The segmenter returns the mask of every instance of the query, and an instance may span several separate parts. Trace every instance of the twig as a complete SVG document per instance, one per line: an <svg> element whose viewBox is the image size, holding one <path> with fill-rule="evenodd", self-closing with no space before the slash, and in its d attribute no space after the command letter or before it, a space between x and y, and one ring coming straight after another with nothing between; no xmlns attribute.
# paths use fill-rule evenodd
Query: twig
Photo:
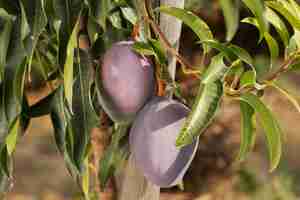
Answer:
<svg viewBox="0 0 300 200"><path fill-rule="evenodd" d="M300 51L298 51L293 54L281 64L277 71L274 72L270 77L263 81L263 83L273 82L275 80L283 73L287 71L289 66L297 59L299 54L300 54ZM230 96L239 96L244 93L249 92L255 91L258 90L255 86L251 86L247 87L241 88L238 90L227 90L226 93Z"/></svg>
<svg viewBox="0 0 300 200"><path fill-rule="evenodd" d="M300 52L296 52L295 54L291 55L288 59L284 61L277 71L273 73L274 74L270 76L267 80L268 82L269 80L269 82L274 80L282 73L286 72L288 69L289 65L290 65L294 62L297 57L296 55Z"/></svg>
<svg viewBox="0 0 300 200"><path fill-rule="evenodd" d="M183 72L186 74L201 74L201 71L199 70L193 70L194 67L183 57L172 47L168 40L167 40L157 24L151 19L147 17L146 19L144 20L148 22L156 35L158 35L161 41L165 47L167 51L173 55L178 61L182 66Z"/></svg>

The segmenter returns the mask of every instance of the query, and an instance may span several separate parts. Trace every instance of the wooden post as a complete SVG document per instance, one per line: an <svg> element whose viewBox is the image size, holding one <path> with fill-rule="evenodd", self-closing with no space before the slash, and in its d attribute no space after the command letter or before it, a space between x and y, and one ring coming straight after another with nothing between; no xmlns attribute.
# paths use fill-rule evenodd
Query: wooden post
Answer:
<svg viewBox="0 0 300 200"><path fill-rule="evenodd" d="M182 25L181 21L180 21L173 17L162 13L160 16L160 28L172 46L176 48L178 52L179 47ZM176 58L170 55L168 57L168 62L169 64L168 69L171 76L173 80L175 79L176 69ZM184 8L184 0L161 0L161 6L165 5L174 7L183 8Z"/></svg>
<svg viewBox="0 0 300 200"><path fill-rule="evenodd" d="M126 168L121 172L117 174L116 179L118 190L118 200L160 200L160 188L150 182L143 176L142 172L138 169L132 156L130 156ZM160 27L162 31L171 44L178 50L182 24L179 20L177 20L173 17L168 16L164 14L160 14ZM165 5L182 8L184 7L184 0L160 0L160 5ZM176 66L176 58L170 55L168 57L169 64L168 69L171 76L173 80L175 80ZM155 5L159 5L159 0L153 0Z"/></svg>

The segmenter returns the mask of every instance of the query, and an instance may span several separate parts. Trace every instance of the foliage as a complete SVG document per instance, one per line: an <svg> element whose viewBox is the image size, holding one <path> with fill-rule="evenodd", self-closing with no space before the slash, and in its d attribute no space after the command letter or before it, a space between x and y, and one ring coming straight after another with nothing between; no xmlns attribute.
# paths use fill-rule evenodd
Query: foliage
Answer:
<svg viewBox="0 0 300 200"><path fill-rule="evenodd" d="M18 140L26 129L31 118L49 114L52 121L57 146L66 163L71 175L80 183L87 198L89 169L89 159L91 155L91 130L100 125L102 110L96 112L97 104L94 95L98 89L94 84L99 77L97 73L101 66L101 62L93 62L100 59L102 55L114 42L130 38L136 41L134 48L136 52L152 58L156 64L158 83L162 81L170 88L179 99L186 100L178 88L179 83L171 79L167 72L167 56L175 56L186 75L199 77L199 92L193 101L192 110L175 144L179 147L187 145L204 132L206 127L212 122L224 97L240 101L242 124L242 140L238 158L244 160L255 142L255 115L259 118L266 135L270 162L270 170L274 170L280 161L282 137L280 126L271 111L261 98L264 91L269 87L275 87L293 103L299 111L300 106L295 98L274 83L281 73L299 71L300 53L300 5L294 0L244 0L240 3L235 0L219 0L223 13L227 30L226 41L222 41L214 36L207 23L189 10L164 6L153 10L151 6L131 0L15 0L0 0L0 147L0 189L5 190L7 183L12 176L12 156ZM161 12L176 17L194 32L203 50L203 57L211 58L209 66L193 66L174 50L156 24L155 16ZM244 48L230 42L236 37L240 22L254 25L259 31L259 43L265 41L269 47L271 67L265 66L264 80L258 79L257 73L263 70L256 67L251 56ZM118 161L127 156L127 149L119 143L128 129L112 123L108 125L117 127L112 136L112 145L108 147L101 164L102 171L99 176L102 186L104 186L108 178L118 166ZM42 71L45 83L52 85L50 94L34 105L28 105L26 94L25 83L30 82L32 74L31 68L37 68ZM247 9L249 16L241 20L238 12L242 9ZM282 65L276 66L274 60L282 57ZM87 36L88 41L81 41L81 35ZM271 25L275 28L276 34L270 31ZM279 47L284 46L284 54ZM82 47L82 42L89 47Z"/></svg>

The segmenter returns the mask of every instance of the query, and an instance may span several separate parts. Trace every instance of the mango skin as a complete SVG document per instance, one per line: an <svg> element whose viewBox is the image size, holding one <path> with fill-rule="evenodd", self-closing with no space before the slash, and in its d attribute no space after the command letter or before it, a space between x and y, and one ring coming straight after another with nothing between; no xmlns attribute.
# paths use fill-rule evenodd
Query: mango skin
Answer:
<svg viewBox="0 0 300 200"><path fill-rule="evenodd" d="M176 101L168 99L164 97L154 97L138 114L130 131L130 149L137 166L148 180L154 184L161 187L171 187L181 182L195 154L198 144L198 138L190 145L186 146L179 150L175 145L177 136L178 136L185 119L190 111L186 106Z"/></svg>
<svg viewBox="0 0 300 200"><path fill-rule="evenodd" d="M98 83L100 90L98 97L103 108L113 121L120 123L128 123L132 121L136 114L155 93L155 84L154 69L150 61L146 58L139 55L132 50L133 41L123 41L113 44L111 48L107 50L103 57L100 75L101 79Z"/></svg>

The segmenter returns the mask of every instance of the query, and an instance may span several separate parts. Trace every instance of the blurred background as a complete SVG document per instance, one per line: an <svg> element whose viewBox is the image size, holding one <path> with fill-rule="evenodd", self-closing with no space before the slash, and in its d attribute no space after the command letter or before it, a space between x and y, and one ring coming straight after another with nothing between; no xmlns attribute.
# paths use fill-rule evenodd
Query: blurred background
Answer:
<svg viewBox="0 0 300 200"><path fill-rule="evenodd" d="M282 127L284 134L284 151L279 168L273 173L268 173L268 157L264 138L259 123L257 129L257 140L254 150L248 157L246 161L241 163L234 162L239 149L240 135L240 118L239 107L237 103L225 99L217 118L201 138L198 151L190 169L185 178L184 191L177 187L162 191L161 199L166 200L233 200L238 199L253 200L292 200L300 199L300 113L280 94L272 89L268 89L263 99L272 108ZM60 157L55 145L52 126L48 116L32 120L30 127L23 138L19 142L14 156L15 168L13 188L8 194L7 200L74 200L80 199L78 188L66 170L62 157ZM186 7L196 13L206 21L217 38L224 42L226 31L222 13L216 1L194 0L187 0ZM257 46L258 33L255 27L245 24L240 24L240 29L232 42L247 49L255 59L256 65L264 69L269 65L267 45L263 42ZM180 50L183 56L190 60L195 65L199 64L201 57L201 48L195 44L196 38L188 28L183 27ZM43 75L36 69L32 84L27 86L29 90L27 94L31 104L37 101L47 93L47 87L40 84ZM292 74L286 73L279 81L280 85L289 91L300 101L300 74ZM193 86L193 81L186 77L182 77L179 69L179 78ZM241 9L241 19L248 14L246 10ZM100 200L112 199L104 197ZM108 193L114 191L109 189Z"/></svg>

